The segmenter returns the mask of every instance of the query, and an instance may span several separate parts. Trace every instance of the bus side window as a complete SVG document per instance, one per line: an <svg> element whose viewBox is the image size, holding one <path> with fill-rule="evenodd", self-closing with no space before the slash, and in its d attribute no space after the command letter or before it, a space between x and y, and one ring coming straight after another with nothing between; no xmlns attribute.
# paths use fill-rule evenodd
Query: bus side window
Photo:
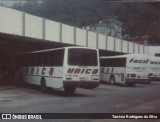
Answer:
<svg viewBox="0 0 160 122"><path fill-rule="evenodd" d="M105 59L101 59L100 61L100 65L101 67L105 67L106 66L105 63Z"/></svg>
<svg viewBox="0 0 160 122"><path fill-rule="evenodd" d="M64 54L64 49L60 49L62 50L57 50L56 58L57 56L56 60L57 58L56 62L56 65L59 66L63 66Z"/></svg>
<svg viewBox="0 0 160 122"><path fill-rule="evenodd" d="M45 63L47 59L46 60L46 56L45 53L40 54L42 53L38 54L37 57L37 61L39 66L45 66Z"/></svg>
<svg viewBox="0 0 160 122"><path fill-rule="evenodd" d="M35 54L34 57L34 66L41 66L41 62L39 54Z"/></svg>
<svg viewBox="0 0 160 122"><path fill-rule="evenodd" d="M49 65L50 59L50 54L48 53L47 52L43 58L45 58L43 60L43 64L46 66L51 66Z"/></svg>
<svg viewBox="0 0 160 122"><path fill-rule="evenodd" d="M60 49L60 50L53 51L49 53L48 60L49 67L50 66L62 66L63 64L64 50Z"/></svg>
<svg viewBox="0 0 160 122"><path fill-rule="evenodd" d="M35 60L35 54L32 54L28 55L28 60L27 58L28 62L29 67L30 66L34 66L35 62L34 64Z"/></svg>
<svg viewBox="0 0 160 122"><path fill-rule="evenodd" d="M126 65L126 58L109 58L105 59L101 59L100 62L101 67L107 67L105 66L112 67L125 67Z"/></svg>

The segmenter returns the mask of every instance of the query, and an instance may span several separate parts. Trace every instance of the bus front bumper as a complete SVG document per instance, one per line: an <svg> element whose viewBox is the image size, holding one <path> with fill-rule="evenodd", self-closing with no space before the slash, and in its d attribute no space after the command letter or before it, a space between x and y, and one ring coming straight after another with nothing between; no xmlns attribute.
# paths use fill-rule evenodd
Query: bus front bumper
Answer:
<svg viewBox="0 0 160 122"><path fill-rule="evenodd" d="M80 88L89 89L93 89L99 86L99 81L63 81L63 85L64 87L71 86Z"/></svg>
<svg viewBox="0 0 160 122"><path fill-rule="evenodd" d="M149 81L149 79L136 79L126 78L126 83L148 83Z"/></svg>

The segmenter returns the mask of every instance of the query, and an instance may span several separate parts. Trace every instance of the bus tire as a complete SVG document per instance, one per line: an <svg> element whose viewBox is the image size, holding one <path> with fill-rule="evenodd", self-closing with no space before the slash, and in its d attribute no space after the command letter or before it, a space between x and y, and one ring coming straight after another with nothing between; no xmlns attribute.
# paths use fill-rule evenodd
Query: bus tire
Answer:
<svg viewBox="0 0 160 122"><path fill-rule="evenodd" d="M68 86L64 87L65 94L68 95L74 95L76 88L77 87L71 86Z"/></svg>
<svg viewBox="0 0 160 122"><path fill-rule="evenodd" d="M110 82L111 84L115 84L115 77L112 75L110 78Z"/></svg>
<svg viewBox="0 0 160 122"><path fill-rule="evenodd" d="M42 78L41 81L40 87L42 92L46 92L47 90L45 78Z"/></svg>

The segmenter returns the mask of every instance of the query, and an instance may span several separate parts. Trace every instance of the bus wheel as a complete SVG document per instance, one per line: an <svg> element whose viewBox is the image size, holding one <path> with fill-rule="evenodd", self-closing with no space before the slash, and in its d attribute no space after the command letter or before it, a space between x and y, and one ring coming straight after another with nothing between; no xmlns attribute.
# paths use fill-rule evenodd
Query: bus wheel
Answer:
<svg viewBox="0 0 160 122"><path fill-rule="evenodd" d="M66 95L73 95L75 93L76 87L71 86L68 86L64 87L64 88Z"/></svg>
<svg viewBox="0 0 160 122"><path fill-rule="evenodd" d="M114 76L111 76L110 78L110 82L111 84L115 84L115 80Z"/></svg>
<svg viewBox="0 0 160 122"><path fill-rule="evenodd" d="M42 78L41 80L41 84L40 88L41 86L41 91L44 92L46 92L47 88L46 86L46 82L44 78Z"/></svg>

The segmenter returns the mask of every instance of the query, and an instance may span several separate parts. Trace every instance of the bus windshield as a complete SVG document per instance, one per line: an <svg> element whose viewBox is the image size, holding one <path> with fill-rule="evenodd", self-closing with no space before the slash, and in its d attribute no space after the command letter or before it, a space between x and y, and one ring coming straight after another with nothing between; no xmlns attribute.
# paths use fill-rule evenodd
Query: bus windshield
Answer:
<svg viewBox="0 0 160 122"><path fill-rule="evenodd" d="M74 48L72 48L68 50L68 65L81 66L97 66L98 64L97 59L98 61L97 56L97 51L92 49Z"/></svg>

